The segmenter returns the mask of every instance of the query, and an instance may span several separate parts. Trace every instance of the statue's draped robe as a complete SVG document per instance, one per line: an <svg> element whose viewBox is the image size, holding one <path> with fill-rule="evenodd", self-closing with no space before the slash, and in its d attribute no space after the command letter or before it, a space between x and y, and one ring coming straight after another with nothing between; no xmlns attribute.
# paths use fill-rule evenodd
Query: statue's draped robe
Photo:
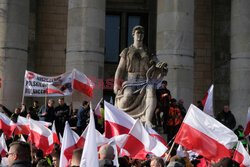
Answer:
<svg viewBox="0 0 250 167"><path fill-rule="evenodd" d="M167 73L166 63L163 63L163 65L156 65L158 61L156 56L152 56L148 55L146 49L137 49L132 45L128 48L124 49L120 55L124 60L125 66L125 70L124 72L128 75L122 79L126 80L122 83L122 88L118 92L115 99L115 105L120 109L127 113L134 118L140 118L144 122L146 112L155 112L153 111L148 111L149 106L153 106L155 110L156 104L156 100L145 100L148 98L156 98L156 85L161 81L162 77L166 75ZM115 79L121 79L120 77Z"/></svg>

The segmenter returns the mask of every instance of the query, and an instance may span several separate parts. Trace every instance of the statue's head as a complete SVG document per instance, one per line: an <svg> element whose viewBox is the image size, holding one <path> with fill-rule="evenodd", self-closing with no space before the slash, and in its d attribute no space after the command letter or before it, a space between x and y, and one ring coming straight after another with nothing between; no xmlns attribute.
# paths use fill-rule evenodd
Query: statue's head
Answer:
<svg viewBox="0 0 250 167"><path fill-rule="evenodd" d="M144 33L144 27L140 25L138 25L134 27L132 31L132 35L134 36L135 31L140 31L143 35Z"/></svg>

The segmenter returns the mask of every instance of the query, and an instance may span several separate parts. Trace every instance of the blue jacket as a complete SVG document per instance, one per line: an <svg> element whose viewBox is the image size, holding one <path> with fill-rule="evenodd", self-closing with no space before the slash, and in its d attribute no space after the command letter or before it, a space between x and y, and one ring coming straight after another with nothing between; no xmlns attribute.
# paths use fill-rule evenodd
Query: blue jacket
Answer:
<svg viewBox="0 0 250 167"><path fill-rule="evenodd" d="M78 110L77 117L78 115L77 126L78 127L80 127L85 128L87 124L86 123L86 122L89 117L88 118L88 113L87 112L88 108L84 109L86 108L82 107Z"/></svg>

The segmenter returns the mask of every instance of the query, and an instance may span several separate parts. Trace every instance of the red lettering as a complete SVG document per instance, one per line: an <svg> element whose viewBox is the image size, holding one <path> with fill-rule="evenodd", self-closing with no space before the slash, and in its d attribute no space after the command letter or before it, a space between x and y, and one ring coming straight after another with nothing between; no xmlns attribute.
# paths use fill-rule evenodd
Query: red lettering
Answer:
<svg viewBox="0 0 250 167"><path fill-rule="evenodd" d="M106 81L106 85L104 89L113 89L114 85L114 79L107 79Z"/></svg>
<svg viewBox="0 0 250 167"><path fill-rule="evenodd" d="M103 89L104 87L104 83L102 79L98 79L97 88L98 89Z"/></svg>

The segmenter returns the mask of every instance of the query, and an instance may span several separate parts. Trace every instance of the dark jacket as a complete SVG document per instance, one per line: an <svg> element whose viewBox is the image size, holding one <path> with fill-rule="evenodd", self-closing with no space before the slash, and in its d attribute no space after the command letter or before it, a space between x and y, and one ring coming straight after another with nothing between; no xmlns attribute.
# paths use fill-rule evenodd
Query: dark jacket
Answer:
<svg viewBox="0 0 250 167"><path fill-rule="evenodd" d="M50 122L52 123L54 119L54 114L55 110L54 112L54 107L48 107L48 106L47 104L46 109L47 115L44 116L42 115L45 111L45 106L42 106L39 111L38 113L39 119L39 120L44 121Z"/></svg>
<svg viewBox="0 0 250 167"><path fill-rule="evenodd" d="M232 111L225 112L223 111L219 113L216 118L217 120L230 129L233 129L235 127L236 123L236 121L234 115L230 112Z"/></svg>
<svg viewBox="0 0 250 167"><path fill-rule="evenodd" d="M105 160L100 160L99 163L99 167L116 167L113 165L113 161L108 159L103 159Z"/></svg>
<svg viewBox="0 0 250 167"><path fill-rule="evenodd" d="M12 167L32 167L31 163L27 161L21 160L17 160L13 162L11 166Z"/></svg>
<svg viewBox="0 0 250 167"><path fill-rule="evenodd" d="M68 107L65 103L63 106L60 106L60 105L55 108L55 120L56 130L62 134L63 134L63 130L64 130L65 123L69 118L70 110L69 105Z"/></svg>

